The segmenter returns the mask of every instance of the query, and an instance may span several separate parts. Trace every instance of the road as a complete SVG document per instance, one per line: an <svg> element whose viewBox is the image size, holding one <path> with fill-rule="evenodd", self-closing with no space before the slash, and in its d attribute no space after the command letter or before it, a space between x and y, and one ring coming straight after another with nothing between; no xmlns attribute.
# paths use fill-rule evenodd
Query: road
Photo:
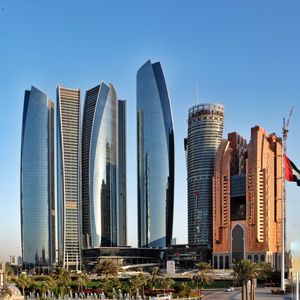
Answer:
<svg viewBox="0 0 300 300"><path fill-rule="evenodd" d="M240 290L238 290L231 292L227 292L219 290L217 291L212 291L206 290L208 291L204 291L204 296L203 300L216 299L216 300L220 299L229 300L241 300L241 294ZM288 295L283 296L281 295L272 295L270 289L264 288L257 288L256 291L256 300L272 300L276 299L279 300L284 300L284 297L292 297Z"/></svg>

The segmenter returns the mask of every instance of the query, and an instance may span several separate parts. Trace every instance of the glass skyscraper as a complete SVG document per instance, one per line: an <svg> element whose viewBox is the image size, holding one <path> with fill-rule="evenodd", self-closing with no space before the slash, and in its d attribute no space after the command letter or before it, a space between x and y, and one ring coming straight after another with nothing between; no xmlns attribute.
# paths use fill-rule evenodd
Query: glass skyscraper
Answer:
<svg viewBox="0 0 300 300"><path fill-rule="evenodd" d="M118 185L119 189L118 191L119 199L118 204L119 202L119 240L118 245L123 246L127 245L127 218L126 214L127 212L127 205L126 201L127 197L126 186L126 100L118 100L118 160L118 181L119 179Z"/></svg>
<svg viewBox="0 0 300 300"><path fill-rule="evenodd" d="M212 177L214 173L214 162L217 151L222 139L223 132L224 106L220 104L200 104L194 106L189 110L188 123L188 136L185 142L185 148L187 156L187 177L188 199L188 243L191 245L199 245L204 246L208 249L212 249Z"/></svg>
<svg viewBox="0 0 300 300"><path fill-rule="evenodd" d="M81 179L80 175L81 157L81 128L80 124L81 120L81 111L80 90L67 88L59 86L57 89L57 184L58 206L58 258L61 265L66 268L78 269L81 261L81 232L80 227L81 213Z"/></svg>
<svg viewBox="0 0 300 300"><path fill-rule="evenodd" d="M47 266L51 267L55 259L55 203L54 180L54 104L45 94L33 86L30 90L26 90L25 94L23 114L21 146L21 170L20 174L21 194L21 228L22 250L23 261L26 268L37 266Z"/></svg>
<svg viewBox="0 0 300 300"><path fill-rule="evenodd" d="M91 89L87 90L85 100L83 119L82 144L82 188L83 226L84 247L114 246L126 244L126 184L125 133L125 101L119 101L112 83L108 85L101 81L101 84Z"/></svg>
<svg viewBox="0 0 300 300"><path fill-rule="evenodd" d="M159 62L152 64L149 59L137 72L137 122L138 184L138 247L165 247L170 244L172 236L174 195L174 135L171 108L167 87L161 66Z"/></svg>

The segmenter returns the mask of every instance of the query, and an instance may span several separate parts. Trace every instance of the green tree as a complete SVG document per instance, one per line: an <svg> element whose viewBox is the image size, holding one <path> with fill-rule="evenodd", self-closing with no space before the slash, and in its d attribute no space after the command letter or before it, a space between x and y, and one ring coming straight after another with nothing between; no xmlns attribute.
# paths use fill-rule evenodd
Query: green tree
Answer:
<svg viewBox="0 0 300 300"><path fill-rule="evenodd" d="M157 267L153 267L152 269L151 267L150 274L150 279L149 283L151 288L154 289L155 287L155 283L156 285L157 278L160 274L160 269Z"/></svg>
<svg viewBox="0 0 300 300"><path fill-rule="evenodd" d="M76 283L78 291L79 292L81 292L84 286L85 288L87 285L90 281L90 280L87 274L85 273L78 275L76 279Z"/></svg>
<svg viewBox="0 0 300 300"><path fill-rule="evenodd" d="M109 259L105 259L103 260L99 260L95 267L95 272L100 276L108 277L111 276L117 276L118 274L119 269L118 265L114 263L110 260Z"/></svg>
<svg viewBox="0 0 300 300"><path fill-rule="evenodd" d="M5 281L9 283L13 281L14 279L14 272L12 267L10 263L8 262L6 262L5 265Z"/></svg>
<svg viewBox="0 0 300 300"><path fill-rule="evenodd" d="M191 287L187 284L189 283L183 282L185 283L181 283L179 287L179 297L181 298L185 298L189 297L191 291Z"/></svg>
<svg viewBox="0 0 300 300"><path fill-rule="evenodd" d="M69 293L71 285L71 276L69 271L63 268L58 268L54 274L53 273L52 277L56 282L56 287L54 288L54 292L56 296L62 295L63 296Z"/></svg>
<svg viewBox="0 0 300 300"><path fill-rule="evenodd" d="M249 260L243 259L234 264L233 265L234 276L242 285L242 300L255 300L255 281L259 276L263 276L264 272L264 270L260 264L254 263L253 262ZM250 282L250 291L248 288L248 282Z"/></svg>
<svg viewBox="0 0 300 300"><path fill-rule="evenodd" d="M22 288L22 295L25 296L25 288L30 288L33 283L33 281L31 277L25 274L22 274L16 278L16 284L21 290Z"/></svg>
<svg viewBox="0 0 300 300"><path fill-rule="evenodd" d="M159 277L157 281L158 283L159 288L166 289L170 288L174 285L175 281L171 278L167 276L161 276L163 277Z"/></svg>
<svg viewBox="0 0 300 300"><path fill-rule="evenodd" d="M39 281L35 284L37 289L40 293L41 295L45 294L49 291L54 291L56 287L56 283L55 279L51 276L42 274Z"/></svg>
<svg viewBox="0 0 300 300"><path fill-rule="evenodd" d="M132 276L131 277L129 281L130 287L130 291L131 295L133 295L135 294L137 290L141 291L144 296L144 291L145 287L149 282L149 277L145 276L146 275L142 273L138 273L140 274Z"/></svg>
<svg viewBox="0 0 300 300"><path fill-rule="evenodd" d="M123 286L118 278L110 277L111 278L104 277L100 282L100 288L104 290L105 294L108 296L112 296L112 293L114 289L116 292Z"/></svg>
<svg viewBox="0 0 300 300"><path fill-rule="evenodd" d="M214 278L209 272L212 268L210 264L205 262L201 262L195 265L198 267L198 272L192 277L192 281L196 284L198 290L204 289L203 288L205 284L211 284L214 280Z"/></svg>

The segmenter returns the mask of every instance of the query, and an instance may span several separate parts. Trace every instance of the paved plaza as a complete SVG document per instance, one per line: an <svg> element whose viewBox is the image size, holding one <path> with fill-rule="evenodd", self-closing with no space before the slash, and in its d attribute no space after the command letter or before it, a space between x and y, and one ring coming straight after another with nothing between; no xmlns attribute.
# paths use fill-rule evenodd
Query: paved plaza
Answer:
<svg viewBox="0 0 300 300"><path fill-rule="evenodd" d="M227 292L222 290L216 290L212 291L204 291L204 300L213 299L219 300L217 299L232 300L241 300L241 295L240 290L236 290L231 292ZM291 295L275 295L271 294L271 292L269 288L257 288L256 291L256 300L269 300L276 299L280 300L291 299Z"/></svg>

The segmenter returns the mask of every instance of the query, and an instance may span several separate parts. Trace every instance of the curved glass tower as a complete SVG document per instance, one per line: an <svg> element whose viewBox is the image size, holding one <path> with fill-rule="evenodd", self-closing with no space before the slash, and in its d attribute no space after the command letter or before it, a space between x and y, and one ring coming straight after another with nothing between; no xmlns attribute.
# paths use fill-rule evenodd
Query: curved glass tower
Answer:
<svg viewBox="0 0 300 300"><path fill-rule="evenodd" d="M188 205L188 243L191 245L201 245L212 250L212 177L214 173L214 162L217 151L222 139L223 132L224 106L220 104L200 104L193 107L189 110L188 125L188 136L185 142L187 157Z"/></svg>
<svg viewBox="0 0 300 300"><path fill-rule="evenodd" d="M119 245L121 239L124 244L124 234L120 237L121 232L120 227L126 232L126 206L120 204L119 189L119 179L118 175L123 165L121 164L119 169L119 155L118 140L119 132L118 99L113 85L101 82L101 84L87 91L85 101L83 120L82 147L82 171L83 181L82 188L83 210L83 233L86 247L115 246ZM122 194L124 197L125 192L123 190ZM124 204L124 199L122 198L122 204Z"/></svg>
<svg viewBox="0 0 300 300"><path fill-rule="evenodd" d="M55 259L55 207L54 184L54 105L44 93L34 87L29 90L25 91L22 129L21 152L21 176L20 180L21 186L21 227L22 249L23 262L26 268L34 266L47 266L51 267Z"/></svg>
<svg viewBox="0 0 300 300"><path fill-rule="evenodd" d="M138 243L139 247L165 247L169 245L172 237L173 217L174 189L174 137L172 115L170 102L166 84L161 66L159 62L152 64L149 59L137 72L137 125L138 179Z"/></svg>

